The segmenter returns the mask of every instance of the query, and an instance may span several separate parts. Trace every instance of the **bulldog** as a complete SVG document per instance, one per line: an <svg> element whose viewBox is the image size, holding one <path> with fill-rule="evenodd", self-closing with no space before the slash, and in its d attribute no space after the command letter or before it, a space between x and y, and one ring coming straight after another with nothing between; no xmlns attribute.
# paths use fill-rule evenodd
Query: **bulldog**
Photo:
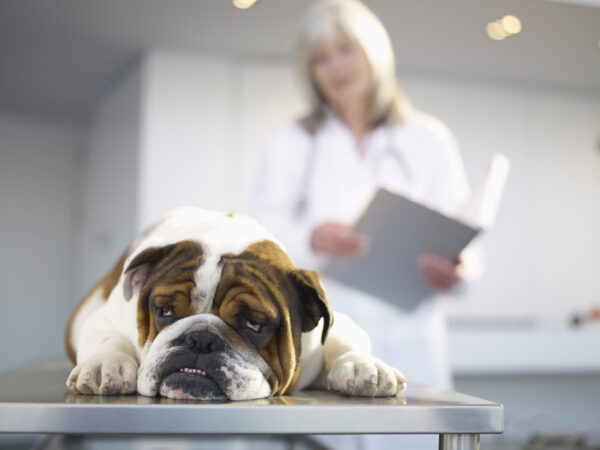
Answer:
<svg viewBox="0 0 600 450"><path fill-rule="evenodd" d="M364 396L394 396L404 391L407 382L400 372L372 356L368 336L345 315L332 313L317 273L295 267L278 240L256 221L241 215L216 213L193 208L183 208L172 212L134 240L112 269L81 301L71 316L66 333L67 354L75 364L65 384L72 393L110 395L138 393L143 395L195 400L246 400L286 394L306 387L331 389L347 395Z"/></svg>

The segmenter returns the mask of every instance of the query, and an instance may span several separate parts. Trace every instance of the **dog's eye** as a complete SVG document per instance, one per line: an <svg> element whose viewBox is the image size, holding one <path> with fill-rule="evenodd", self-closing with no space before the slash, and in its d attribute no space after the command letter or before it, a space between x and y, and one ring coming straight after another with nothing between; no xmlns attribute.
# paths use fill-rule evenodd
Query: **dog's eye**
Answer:
<svg viewBox="0 0 600 450"><path fill-rule="evenodd" d="M245 322L245 327L257 333L259 333L262 327L262 325L255 323L252 322L246 319Z"/></svg>
<svg viewBox="0 0 600 450"><path fill-rule="evenodd" d="M168 306L164 307L162 307L158 308L158 314L160 317L164 317L167 318L172 317L174 313L173 308L174 307Z"/></svg>

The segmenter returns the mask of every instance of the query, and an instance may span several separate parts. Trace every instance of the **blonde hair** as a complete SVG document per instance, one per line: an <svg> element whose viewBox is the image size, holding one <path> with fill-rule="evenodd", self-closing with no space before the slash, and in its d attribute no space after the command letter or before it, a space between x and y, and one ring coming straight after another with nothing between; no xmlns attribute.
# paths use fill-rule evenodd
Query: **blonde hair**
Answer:
<svg viewBox="0 0 600 450"><path fill-rule="evenodd" d="M311 104L311 110L301 121L307 130L314 133L322 123L326 101L312 79L312 64L316 49L323 41L331 39L340 30L356 41L363 51L370 66L373 79L373 89L369 114L369 125L373 127L383 123L402 123L411 109L410 103L398 85L396 80L395 59L390 39L384 26L371 10L358 0L318 0L307 12L301 21L295 49L297 73L308 92Z"/></svg>

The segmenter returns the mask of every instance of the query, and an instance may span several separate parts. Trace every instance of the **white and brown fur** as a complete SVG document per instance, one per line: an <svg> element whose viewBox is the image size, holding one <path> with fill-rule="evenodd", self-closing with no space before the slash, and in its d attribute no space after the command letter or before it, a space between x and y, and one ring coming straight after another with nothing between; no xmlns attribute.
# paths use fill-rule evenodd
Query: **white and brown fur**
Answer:
<svg viewBox="0 0 600 450"><path fill-rule="evenodd" d="M295 267L276 238L254 220L243 216L206 211L195 208L182 208L171 213L135 240L109 273L84 297L71 317L66 334L67 352L76 365L66 383L72 393L109 395L139 392L144 395L203 400L222 399L243 400L291 393L295 389L326 386L349 395L382 396L395 395L405 388L405 379L400 373L372 356L367 335L344 315L332 313L316 273Z"/></svg>

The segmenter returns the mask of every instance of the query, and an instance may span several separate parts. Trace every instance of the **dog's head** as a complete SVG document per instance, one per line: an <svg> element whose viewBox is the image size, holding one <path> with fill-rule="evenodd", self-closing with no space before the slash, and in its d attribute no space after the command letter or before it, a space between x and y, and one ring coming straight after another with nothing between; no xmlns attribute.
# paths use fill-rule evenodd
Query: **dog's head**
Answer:
<svg viewBox="0 0 600 450"><path fill-rule="evenodd" d="M138 379L138 392L151 396L160 395L171 398L204 400L225 399L238 400L267 397L292 391L300 373L301 332L313 330L323 318L322 341L331 325L332 315L316 273L296 268L285 252L274 241L267 239L253 242L240 251L228 252L222 241L217 249L206 240L180 240L170 245L148 247L129 259L123 278L124 297L130 301L137 298L138 339L142 356Z"/></svg>

